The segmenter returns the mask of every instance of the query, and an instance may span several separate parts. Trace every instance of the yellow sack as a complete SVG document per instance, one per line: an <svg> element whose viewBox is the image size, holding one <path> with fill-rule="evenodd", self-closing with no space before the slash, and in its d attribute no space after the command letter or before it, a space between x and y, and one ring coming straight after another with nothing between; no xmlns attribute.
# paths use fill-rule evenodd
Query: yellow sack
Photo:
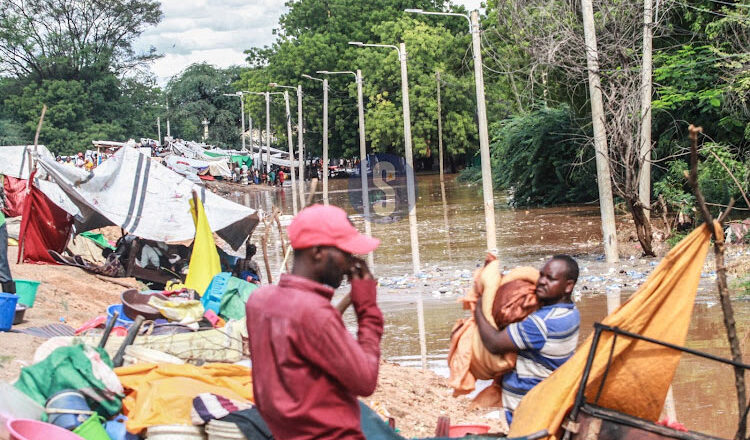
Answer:
<svg viewBox="0 0 750 440"><path fill-rule="evenodd" d="M196 208L194 203L195 199L190 199L191 211L196 228L196 233L189 265L188 273L184 284L187 288L194 289L198 294L202 296L213 278L213 277L221 272L221 268L220 259L210 227L202 204L198 199Z"/></svg>
<svg viewBox="0 0 750 440"><path fill-rule="evenodd" d="M684 345L691 317L694 301L711 235L706 225L702 225L684 239L666 255L646 281L630 299L603 320L603 324L676 345ZM598 405L651 421L657 421L680 358L680 352L643 341L619 337L615 346L610 370ZM545 429L555 438L564 419L574 402L592 342L593 334L581 345L570 359L545 380L530 390L514 413L508 437L520 437ZM587 401L593 401L605 371L614 334L602 332L586 390ZM714 227L718 235L723 232L716 222Z"/></svg>
<svg viewBox="0 0 750 440"><path fill-rule="evenodd" d="M184 300L180 301L172 300L165 300L152 296L149 300L148 304L158 309L162 315L171 321L176 321L182 324L191 324L199 321L203 318L204 308L199 300Z"/></svg>
<svg viewBox="0 0 750 440"><path fill-rule="evenodd" d="M202 393L212 393L243 402L253 402L251 371L248 367L230 364L213 363L199 367L187 364L183 365L161 364L146 364L142 363L114 369L126 391L126 396L123 400L124 413L128 416L126 427L129 432L137 433L150 426L175 424L192 426L190 414L193 398Z"/></svg>

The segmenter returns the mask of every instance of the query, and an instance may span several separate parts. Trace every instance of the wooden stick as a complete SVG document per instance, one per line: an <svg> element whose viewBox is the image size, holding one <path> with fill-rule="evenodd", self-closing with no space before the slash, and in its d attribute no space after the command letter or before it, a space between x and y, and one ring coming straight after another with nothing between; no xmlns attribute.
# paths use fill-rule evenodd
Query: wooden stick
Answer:
<svg viewBox="0 0 750 440"><path fill-rule="evenodd" d="M268 257L268 240L270 236L270 222L267 218L267 216L264 216L263 221L265 229L263 238L261 241L264 262L268 279L268 284L272 284L273 280Z"/></svg>
<svg viewBox="0 0 750 440"><path fill-rule="evenodd" d="M702 129L691 124L688 129L691 142L690 172L688 181L693 190L695 197L705 221L714 238L714 249L718 288L725 326L733 361L742 363L742 355L736 331L736 326L727 284L726 269L724 262L724 252L725 244L721 230L717 231L714 226L714 221L708 209L698 184L697 159L697 135ZM745 438L746 428L747 403L745 385L744 369L734 366L735 386L737 394L739 419L737 431L734 438L740 440ZM726 217L722 214L721 218Z"/></svg>
<svg viewBox="0 0 750 440"><path fill-rule="evenodd" d="M281 212L279 209L274 206L273 211L274 209L274 214L273 218L277 226L278 231L282 249L286 249L286 245L285 243L283 229L279 219ZM287 255L284 256L284 261L280 267L285 267L287 272L289 271L287 260Z"/></svg>
<svg viewBox="0 0 750 440"><path fill-rule="evenodd" d="M99 274L95 274L96 278L106 282L112 283L123 287L131 289L135 287L133 286L125 283L109 277L104 276Z"/></svg>

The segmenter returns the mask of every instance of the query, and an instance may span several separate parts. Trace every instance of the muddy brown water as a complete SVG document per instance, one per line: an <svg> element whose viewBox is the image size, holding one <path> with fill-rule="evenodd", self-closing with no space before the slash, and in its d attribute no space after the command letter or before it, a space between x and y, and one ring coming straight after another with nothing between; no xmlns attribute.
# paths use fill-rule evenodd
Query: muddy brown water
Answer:
<svg viewBox="0 0 750 440"><path fill-rule="evenodd" d="M417 326L416 297L424 296L425 324L428 365L430 369L447 376L447 357L450 330L457 319L465 317L467 313L456 303L457 295L468 287L468 274L481 264L485 249L484 215L479 186L457 182L451 174L445 178L445 204L438 175L418 175L417 212L422 269L430 276L426 279L410 279L406 287L380 286L379 301L387 322L381 350L385 359L405 365L419 367L421 363ZM538 267L554 253L574 254L582 268L582 277L594 274L606 274L608 268L601 260L601 233L597 206L572 206L526 209L510 209L505 194L496 193L495 198L499 256L505 266L529 265ZM673 386L677 419L690 429L726 438L733 437L736 426L737 412L733 372L729 366L684 354L674 379ZM722 319L722 314L713 280L708 276L701 282L687 339L686 346L726 358L730 356ZM376 277L383 279L409 278L412 269L408 219L372 223L372 234L383 242L374 255ZM581 342L592 332L594 323L607 315L606 282L590 289L582 290L580 281L576 303L581 313ZM267 211L276 206L291 215L291 190L287 188L272 191L232 194L235 201ZM330 202L345 209L360 230L364 230L363 217L353 204L347 179L329 180ZM750 302L736 301L733 306L744 353L750 315ZM269 244L269 262L275 279L284 256L275 230ZM625 259L618 267L632 267L646 273L655 265ZM621 287L623 300L636 289L632 284ZM356 319L350 310L345 316L348 327L355 328ZM436 290L447 282L448 295L438 294ZM253 237L259 242L264 232L261 224ZM321 186L312 201L322 204Z"/></svg>

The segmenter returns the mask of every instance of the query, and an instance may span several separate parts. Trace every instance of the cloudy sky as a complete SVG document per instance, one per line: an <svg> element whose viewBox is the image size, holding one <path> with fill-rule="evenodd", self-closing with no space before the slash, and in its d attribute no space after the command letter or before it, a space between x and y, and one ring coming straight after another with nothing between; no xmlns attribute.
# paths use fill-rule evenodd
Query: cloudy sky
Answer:
<svg viewBox="0 0 750 440"><path fill-rule="evenodd" d="M135 42L136 49L145 50L152 46L165 56L153 63L152 70L160 84L164 84L172 76L180 72L189 65L196 62L206 62L222 67L245 64L243 50L257 46L264 46L273 42L274 38L272 31L278 24L279 17L285 10L283 0L161 0L164 16L162 21L158 26L147 31ZM476 9L482 0L454 0L454 3L465 5L469 10Z"/></svg>

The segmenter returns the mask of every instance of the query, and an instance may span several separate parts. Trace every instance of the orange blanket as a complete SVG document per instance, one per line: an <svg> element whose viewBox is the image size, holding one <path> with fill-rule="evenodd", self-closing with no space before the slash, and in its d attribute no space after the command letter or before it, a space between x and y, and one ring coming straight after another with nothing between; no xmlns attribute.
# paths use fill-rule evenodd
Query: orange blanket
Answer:
<svg viewBox="0 0 750 440"><path fill-rule="evenodd" d="M540 271L530 267L518 267L502 276L499 261L494 259L475 273L473 286L464 298L460 299L466 309L474 311L479 294L483 296L483 313L495 328L503 328L509 324L523 319L538 307L534 290ZM452 330L448 362L450 371L449 384L454 390L454 396L470 393L475 388L476 379L496 379L515 367L516 353L495 355L486 350L482 342L473 316L457 321Z"/></svg>
<svg viewBox="0 0 750 440"><path fill-rule="evenodd" d="M629 300L604 319L601 323L645 336L678 345L684 344L688 329L701 272L706 256L711 235L703 224L684 239L666 255L647 280ZM599 405L651 421L656 421L662 409L669 385L672 381L681 353L643 341L619 337L612 355L612 363ZM573 404L590 348L593 334L577 350L573 357L526 395L515 411L509 437L520 437L542 430L557 434L563 420ZM611 350L613 334L604 332L601 336L587 386L586 399L592 401L602 379ZM715 222L716 234L721 234L722 228Z"/></svg>

